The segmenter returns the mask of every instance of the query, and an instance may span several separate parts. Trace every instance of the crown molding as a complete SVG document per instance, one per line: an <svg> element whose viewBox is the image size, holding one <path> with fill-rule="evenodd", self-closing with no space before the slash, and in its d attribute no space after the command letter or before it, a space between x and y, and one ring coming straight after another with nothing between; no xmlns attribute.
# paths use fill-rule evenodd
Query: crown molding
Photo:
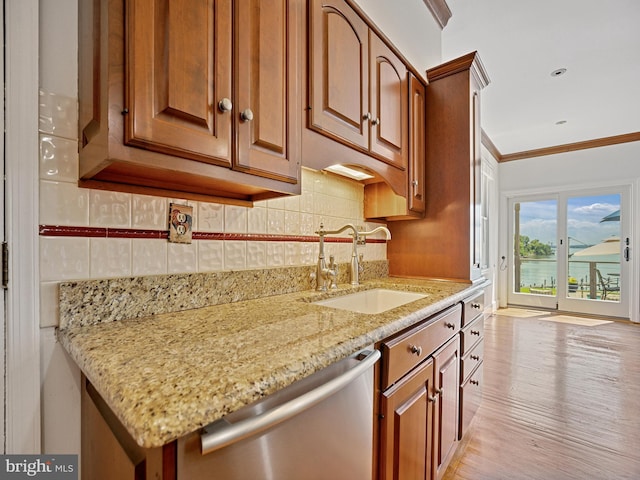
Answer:
<svg viewBox="0 0 640 480"><path fill-rule="evenodd" d="M447 24L452 15L451 11L445 0L423 0L425 4L432 14L434 18L438 23L442 30Z"/></svg>
<svg viewBox="0 0 640 480"><path fill-rule="evenodd" d="M483 132L482 141L485 146L496 158L500 163L556 154L564 153L581 150L631 142L640 141L640 132L636 132L590 140L525 151L511 153L509 154L501 154L493 144L487 135ZM494 152L489 146L493 146Z"/></svg>

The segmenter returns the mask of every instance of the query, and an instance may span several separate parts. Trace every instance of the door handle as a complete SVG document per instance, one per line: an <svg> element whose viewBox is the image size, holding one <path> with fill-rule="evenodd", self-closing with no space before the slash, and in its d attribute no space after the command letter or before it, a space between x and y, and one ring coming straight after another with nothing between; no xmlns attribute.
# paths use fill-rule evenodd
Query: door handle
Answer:
<svg viewBox="0 0 640 480"><path fill-rule="evenodd" d="M377 349L370 351L364 351L354 354L354 358L360 358L360 354L367 354L359 363L345 372L315 388L297 397L258 415L241 420L236 423L230 423L223 418L204 427L200 437L202 455L207 454L240 440L254 435L295 416L334 394L363 374L377 362L381 355Z"/></svg>

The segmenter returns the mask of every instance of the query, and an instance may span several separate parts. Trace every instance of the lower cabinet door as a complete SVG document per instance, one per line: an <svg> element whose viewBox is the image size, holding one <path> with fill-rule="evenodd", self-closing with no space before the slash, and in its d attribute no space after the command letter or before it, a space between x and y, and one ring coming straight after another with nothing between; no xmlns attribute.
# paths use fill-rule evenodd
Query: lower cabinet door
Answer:
<svg viewBox="0 0 640 480"><path fill-rule="evenodd" d="M459 437L461 440L468 428L480 405L482 397L483 377L483 363L481 362L476 369L466 381L462 385L460 389L460 417L459 426L460 432Z"/></svg>
<svg viewBox="0 0 640 480"><path fill-rule="evenodd" d="M457 446L458 434L459 388L460 343L459 336L457 335L434 354L435 388L440 397L436 410L436 414L434 422L434 479L442 478Z"/></svg>
<svg viewBox="0 0 640 480"><path fill-rule="evenodd" d="M438 397L434 392L434 378L433 359L430 358L418 366L406 377L383 392L381 402L381 412L382 416L380 434L381 443L380 460L380 480L431 480L432 465L433 413Z"/></svg>

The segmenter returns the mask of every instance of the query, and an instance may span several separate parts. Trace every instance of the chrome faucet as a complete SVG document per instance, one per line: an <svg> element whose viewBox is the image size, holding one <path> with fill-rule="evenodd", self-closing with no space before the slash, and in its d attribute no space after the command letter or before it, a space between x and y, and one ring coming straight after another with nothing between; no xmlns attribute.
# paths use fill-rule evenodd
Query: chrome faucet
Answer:
<svg viewBox="0 0 640 480"><path fill-rule="evenodd" d="M351 285L359 285L359 277L361 266L361 260L358 255L357 248L359 241L369 235L372 235L380 231L386 232L386 239L388 240L392 237L390 232L386 227L381 226L367 232L359 232L353 224L347 224L336 230L331 231L325 230L322 222L319 230L315 232L319 237L319 254L315 276L316 280L316 291L327 291L327 283L332 277L334 280L330 282L332 288L335 288L335 278L337 275L337 268L334 263L332 268L327 268L324 252L324 237L327 235L332 235L341 233L348 229L352 230L351 234L353 238L352 247L352 252L350 266L350 273Z"/></svg>
<svg viewBox="0 0 640 480"><path fill-rule="evenodd" d="M382 231L386 233L386 240L391 240L391 234L387 227L383 226L379 226L372 230L367 232L358 232L354 235L352 252L351 267L351 285L359 285L359 275L361 272L361 267L360 263L362 259L358 257L357 248L360 238L366 241L366 237Z"/></svg>

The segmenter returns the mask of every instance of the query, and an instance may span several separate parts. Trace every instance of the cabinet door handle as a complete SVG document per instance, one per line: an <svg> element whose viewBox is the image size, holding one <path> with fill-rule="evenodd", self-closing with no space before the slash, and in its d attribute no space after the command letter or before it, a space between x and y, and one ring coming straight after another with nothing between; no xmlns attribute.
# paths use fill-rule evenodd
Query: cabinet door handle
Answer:
<svg viewBox="0 0 640 480"><path fill-rule="evenodd" d="M446 328L455 329L455 324L448 322L447 322L444 324Z"/></svg>
<svg viewBox="0 0 640 480"><path fill-rule="evenodd" d="M480 331L474 330L472 330L470 331L471 335L481 336L480 335Z"/></svg>
<svg viewBox="0 0 640 480"><path fill-rule="evenodd" d="M220 111L224 113L232 111L233 105L230 99L225 97L221 99L218 103L218 107Z"/></svg>
<svg viewBox="0 0 640 480"><path fill-rule="evenodd" d="M475 380L471 379L470 382L473 385L479 385L479 381L477 380Z"/></svg>
<svg viewBox="0 0 640 480"><path fill-rule="evenodd" d="M254 116L254 115L251 109L245 109L241 114L240 116L242 121L248 122L253 120Z"/></svg>
<svg viewBox="0 0 640 480"><path fill-rule="evenodd" d="M422 353L422 347L420 346L414 345L410 345L409 348L411 353L417 355L415 356L420 356Z"/></svg>
<svg viewBox="0 0 640 480"><path fill-rule="evenodd" d="M480 356L476 355L472 355L469 357L473 360L478 361L480 360Z"/></svg>

